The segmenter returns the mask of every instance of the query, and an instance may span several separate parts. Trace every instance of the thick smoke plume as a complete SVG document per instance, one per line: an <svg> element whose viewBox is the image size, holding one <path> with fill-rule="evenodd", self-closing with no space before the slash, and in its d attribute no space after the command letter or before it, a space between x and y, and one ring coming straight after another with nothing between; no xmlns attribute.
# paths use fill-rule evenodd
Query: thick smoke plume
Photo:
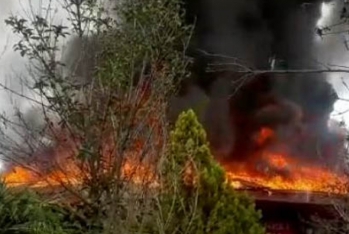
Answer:
<svg viewBox="0 0 349 234"><path fill-rule="evenodd" d="M273 66L279 69L315 69L323 66L320 62L331 48L319 48L320 40L314 32L321 14L321 0L306 1L298 0L222 0L210 1L188 0L185 5L188 23L196 23L195 34L192 41L190 53L197 59L193 71L193 79L185 83L179 96L173 98L171 105L171 112L173 119L183 109L194 108L207 128L213 149L233 159L244 160L260 149L260 145L256 144L255 137L264 126L273 129L276 135L275 139L262 147L277 151L281 150L297 157L333 163L341 140L338 134L332 134L328 128L328 120L337 96L324 74L272 75L262 75L251 78L232 72L205 72L208 67L218 68L212 64L232 62L231 57L235 58L244 66L255 69L269 69ZM93 40L71 38L62 57L69 70L76 80L82 82L91 77L91 69L95 51L85 50L95 48Z"/></svg>
<svg viewBox="0 0 349 234"><path fill-rule="evenodd" d="M273 129L276 138L261 147L265 149L285 152L290 155L304 159L333 164L343 140L342 136L333 133L329 130L328 123L337 95L324 74L267 74L254 77L248 77L232 72L214 71L218 63L231 62L227 57L235 57L244 66L255 69L317 69L323 66L320 62L323 54L331 48L319 50L320 39L316 36L316 27L321 16L321 7L324 1L276 0L227 0L207 1L192 1L187 4L189 21L196 19L196 34L192 43L193 53L198 59L193 73L196 78L195 86L201 87L201 95L206 97L206 109L200 113L208 131L213 147L218 151L228 152L229 158L244 160L260 150L261 146L257 144L255 139L263 127ZM192 95L187 93L179 99L187 103ZM206 67L213 67L213 72L205 73ZM197 106L201 103L199 97L195 95Z"/></svg>

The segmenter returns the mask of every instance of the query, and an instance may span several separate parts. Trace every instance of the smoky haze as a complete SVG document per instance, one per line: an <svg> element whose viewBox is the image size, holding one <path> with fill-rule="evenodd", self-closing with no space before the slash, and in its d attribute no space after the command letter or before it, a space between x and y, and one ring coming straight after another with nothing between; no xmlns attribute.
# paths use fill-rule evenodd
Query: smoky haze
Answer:
<svg viewBox="0 0 349 234"><path fill-rule="evenodd" d="M41 106L31 100L36 99L39 103L43 100L27 86L33 84L33 77L29 69L30 61L13 50L13 46L21 39L17 35L13 34L11 27L5 24L5 20L11 16L15 16L22 17L26 19L35 15L44 15L50 8L48 16L57 24L64 23L67 16L61 7L61 2L48 0L32 0L24 1L16 0L12 1L6 0L0 0L1 7L0 10L0 84L1 82L0 95L1 100L0 111L11 123L5 128L1 122L1 129L0 140L1 144L0 167L0 171L4 169L3 164L8 161L8 157L17 157L16 150L17 146L23 146L22 153L25 154L26 150L24 142L37 137L38 141L44 141L48 140L41 136L30 135L28 139L28 134L32 134L43 128L45 121ZM18 123L22 124L24 120L28 130L17 126ZM60 48L65 42L61 41ZM20 118L18 118L18 113L21 113ZM58 58L62 55L58 53ZM37 145L42 143L36 142Z"/></svg>
<svg viewBox="0 0 349 234"><path fill-rule="evenodd" d="M45 104L47 100L43 96L36 93L32 89L37 73L31 71L33 61L28 60L26 57L22 58L19 53L14 51L13 47L21 38L12 33L11 27L5 25L5 19L11 16L15 16L26 19L30 22L36 15L48 18L49 23L56 25L62 25L72 29L71 16L65 7L70 2L65 0L31 0L25 1L17 0L13 1L5 0L0 0L1 5L0 14L0 49L4 48L3 52L0 56L0 94L2 101L0 108L0 112L5 114L6 118L11 121L11 127L5 128L1 125L0 140L1 153L5 155L0 162L0 171L5 157L19 157L24 158L33 154L38 155L43 159L48 157L53 153L48 153L54 146L55 142L49 139L43 130L47 123L46 117L49 117L51 123L59 122L59 116L51 111L43 111L41 103ZM66 64L61 69L56 71L66 79L69 79L76 84L82 85L91 80L94 67L96 63L95 56L98 49L98 45L92 36L93 32L92 23L88 22L84 22L82 26L86 31L83 37L79 38L73 33L65 38L60 38L57 45L58 51L56 54L56 60ZM104 6L106 10L102 15L117 19L114 9L115 1L103 0L96 0L97 6ZM84 94L81 91L76 98L83 98ZM25 124L25 128L17 126ZM30 152L34 150L39 152Z"/></svg>
<svg viewBox="0 0 349 234"><path fill-rule="evenodd" d="M327 77L323 74L273 75L263 75L250 79L244 79L245 83L237 90L234 86L241 76L233 72L219 72L207 74L203 72L208 64L221 63L224 59L217 59L217 54L234 57L242 61L245 66L256 69L271 69L270 58L276 58L276 65L278 69L319 69L332 62L343 58L343 44L334 38L321 40L316 34L316 28L323 13L322 7L323 1L275 0L238 0L232 1L226 0L210 1L206 0L188 3L189 20L196 18L196 32L192 45L195 56L199 57L199 64L194 71L196 78L195 86L200 87L201 92L196 91L197 95L193 95L188 92L175 101L180 102L195 102L194 108L205 103L205 109L201 108L199 114L206 127L214 149L230 158L244 160L255 151L259 150L254 141L255 136L262 127L269 127L275 131L278 141L262 146L274 150L281 150L295 156L333 164L337 163L338 147L342 142L344 136L332 133L328 127L328 123L337 95ZM343 3L339 0L326 3L333 4L327 23L336 22ZM200 54L194 49L199 49L206 52ZM336 52L332 52L335 44Z"/></svg>
<svg viewBox="0 0 349 234"><path fill-rule="evenodd" d="M211 54L217 54L238 58L245 66L257 69L270 69L270 58L276 58L284 69L320 68L327 62L341 62L345 57L341 41L334 37L321 40L315 35L315 29L322 14L322 1L278 0L221 0L213 1L207 0L199 1L187 1L188 21L196 22L195 34L190 47L197 61L193 71L193 79L185 83L184 91L178 96L172 98L170 115L173 119L183 109L194 108L208 131L211 143L215 150L232 158L244 159L255 149L254 136L262 126L274 128L280 142L288 142L290 153L303 157L317 158L319 154L317 150L320 141L320 155L332 161L335 150L333 146L338 137L329 132L327 123L337 97L326 76L321 74L303 75L264 75L247 81L236 91L235 83L242 78L232 72L205 73L208 63L227 62ZM7 75L11 74L11 87L16 90L21 90L22 86L17 74L24 73L26 61L13 51L11 42L15 41L8 28L2 22L9 14L28 9L31 2L35 8L46 4L39 0L24 2L0 0L2 5L0 12L0 25L1 35L0 39L1 47L6 49L0 60L0 82L5 82ZM70 38L63 52L63 62L67 63L70 71L79 80L85 80L91 76L89 68L93 67L93 51L86 51L92 41L86 38L80 39ZM32 104L25 100L15 97L16 102L28 116L28 120L38 120L32 110ZM335 3L327 23L335 22L337 18L337 10L341 8L341 0L329 2ZM5 92L0 92L8 102L2 102L1 110L11 114L13 107ZM61 21L65 15L59 11L55 18ZM335 87L341 87L339 83L334 81L334 77L329 77ZM277 149L277 144L264 146ZM40 127L40 123L32 123Z"/></svg>

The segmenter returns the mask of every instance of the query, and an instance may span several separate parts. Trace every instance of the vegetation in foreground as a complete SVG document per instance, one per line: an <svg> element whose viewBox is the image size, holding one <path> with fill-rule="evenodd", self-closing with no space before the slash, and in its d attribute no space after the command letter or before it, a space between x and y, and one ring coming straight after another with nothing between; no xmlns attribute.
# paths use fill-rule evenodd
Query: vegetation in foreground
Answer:
<svg viewBox="0 0 349 234"><path fill-rule="evenodd" d="M161 173L163 179L161 188L151 197L143 200L137 199L137 202L143 202L149 204L141 211L147 220L141 223L129 221L115 228L113 233L117 233L121 229L125 233L193 233L202 234L206 233L227 234L263 234L264 230L260 223L261 214L255 210L253 201L245 195L234 191L225 181L224 171L213 158L210 152L205 131L198 121L193 111L189 110L180 115L173 130L170 135L170 142L168 155L164 160ZM1 223L1 233L8 233L12 230L16 233L103 233L111 227L106 227L102 224L93 226L88 224L95 223L92 219L123 219L117 216L109 217L100 214L96 217L88 217L92 220L84 220L71 210L79 211L82 215L85 211L85 207L80 207L76 204L70 204L71 207L66 207L58 202L54 204L41 200L39 196L30 191L14 192L2 185L0 189L0 198L2 206L0 207ZM124 198L122 202L126 202L128 198ZM129 207L125 206L126 212Z"/></svg>
<svg viewBox="0 0 349 234"><path fill-rule="evenodd" d="M74 204L57 201L53 204L42 197L29 192L13 193L3 185L1 192L0 223L0 233L167 233L254 234L265 233L259 222L260 213L256 211L252 200L246 196L235 192L225 182L224 172L212 157L204 130L191 110L182 113L173 128L166 118L168 98L175 93L181 80L188 78L188 66L191 60L185 56L192 28L184 24L180 0L134 0L116 4L116 18L109 17L95 1L63 1L65 8L70 14L70 25L53 25L49 18L44 18L38 14L31 18L11 17L6 21L21 38L14 48L30 61L30 73L33 85L27 86L34 91L46 102L41 103L45 122L40 130L30 128L25 116L19 112L15 127L21 126L26 138L14 146L8 147L14 139L4 140L0 144L6 157L26 162L25 152L32 155L44 136L59 144L63 142L74 142L70 158L84 173L82 187L64 184L65 193L76 197ZM132 178L126 181L122 174L123 164L130 156L136 154L141 165L146 159L156 166L153 170L160 185L155 190L146 183L135 186ZM68 36L77 39L83 46L78 59L67 64L56 60L60 40ZM95 67L91 73L81 69L81 63L88 63ZM87 56L85 48L99 48ZM5 116L1 117L8 126L12 122ZM58 121L52 121L52 112ZM94 29L86 32L86 28Z"/></svg>

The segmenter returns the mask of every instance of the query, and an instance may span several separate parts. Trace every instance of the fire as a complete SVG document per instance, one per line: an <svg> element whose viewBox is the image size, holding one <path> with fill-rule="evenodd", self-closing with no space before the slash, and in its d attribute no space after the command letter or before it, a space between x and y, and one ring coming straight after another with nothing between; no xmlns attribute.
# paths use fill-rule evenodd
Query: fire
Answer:
<svg viewBox="0 0 349 234"><path fill-rule="evenodd" d="M337 174L323 167L318 166L304 165L297 164L287 159L287 156L277 155L269 155L270 159L269 164L260 165L260 167L253 168L247 163L228 164L224 165L227 172L227 178L235 188L240 188L249 184L254 187L262 187L274 190L286 190L309 191L319 192L340 193L345 193L348 180L346 176L344 175Z"/></svg>
<svg viewBox="0 0 349 234"><path fill-rule="evenodd" d="M11 187L24 186L29 186L33 188L66 185L78 186L82 184L84 177L84 173L81 168L74 164L69 162L64 165L60 166L51 172L49 173L42 173L32 168L21 167L19 166L14 167L11 171L3 175L3 179L6 184ZM123 163L122 170L122 179L130 179L134 183L141 183L144 181L149 181L153 180L154 176L150 167L148 167L137 162L127 161Z"/></svg>
<svg viewBox="0 0 349 234"><path fill-rule="evenodd" d="M261 187L273 190L287 190L308 191L338 193L345 193L348 180L344 175L339 175L325 168L319 166L305 165L301 165L283 155L277 154L269 154L264 157L270 161L262 162L253 169L249 163L242 163L222 164L226 171L227 178L234 188L240 189L248 185L256 188ZM78 185L82 183L82 173L76 166L66 165L64 170L58 170L42 175L37 174L30 169L22 167L16 167L10 172L4 175L5 182L10 186L25 186L38 187L57 186L63 184ZM139 183L145 180L153 180L155 185L153 170L150 168L135 162L125 162L122 170L125 177L132 178L132 182Z"/></svg>
<svg viewBox="0 0 349 234"><path fill-rule="evenodd" d="M155 111L158 107L158 102L150 99L150 82L142 80L139 84L140 87L136 89L136 98L133 98L132 107L138 110L134 112L138 115L133 118L135 122L141 117L141 127L137 126L132 126L132 134L137 135L127 141L127 147L120 153L115 145L115 133L110 134L107 126L105 131L94 137L100 137L98 148L93 154L99 159L93 162L76 159L83 148L84 136L74 135L59 127L52 129L56 145L53 149L52 155L43 155L53 159L53 164L48 168L35 165L23 166L16 166L10 171L0 176L7 185L11 187L24 186L37 187L74 186L79 186L84 184L88 180L93 181L93 176L107 177L113 175L122 181L130 180L134 183L141 183L145 182L151 186L155 186L156 184L153 162L141 162L140 158L146 158L151 161L152 156L148 145L151 144L152 148L159 148L163 140L157 135L162 133L161 123L162 112ZM115 109L124 109L128 110L130 103L126 102L117 103ZM152 130L152 135L143 136L138 132L148 127ZM149 138L155 138L154 142L148 143ZM40 161L35 163L40 165ZM115 124L107 122L106 124ZM143 116L147 116L146 120ZM90 164L98 164L98 166ZM137 134L133 133L137 131Z"/></svg>
<svg viewBox="0 0 349 234"><path fill-rule="evenodd" d="M270 165L280 169L285 168L289 165L288 161L281 155L277 154L273 155L272 155L267 158L268 162L269 160Z"/></svg>
<svg viewBox="0 0 349 234"><path fill-rule="evenodd" d="M273 138L274 136L274 131L272 129L264 127L264 128L261 129L259 135L258 133L256 141L257 145L261 145L260 146L265 144L265 142Z"/></svg>
<svg viewBox="0 0 349 234"><path fill-rule="evenodd" d="M318 162L302 160L287 153L274 152L268 148L264 148L260 152L256 152L256 155L252 155L251 160L236 162L221 162L227 173L227 178L233 187L238 188L243 188L247 186L267 188L273 190L284 190L307 191L320 192L335 193L339 194L347 192L348 178L344 173L340 173ZM262 128L256 138L255 141L258 146L262 146L268 141L272 140L276 137L272 129L266 128Z"/></svg>
<svg viewBox="0 0 349 234"><path fill-rule="evenodd" d="M249 187L256 188L266 188L272 190L283 190L306 191L321 192L341 194L347 192L348 179L344 174L337 173L323 165L303 161L286 153L274 152L265 149L253 156L251 160L228 162L220 162L226 171L227 179L233 188L240 189L245 189ZM58 186L62 184L69 184L74 186L82 184L87 175L84 175L84 168L76 162L68 159L60 161L59 166L55 169L44 173L36 172L30 168L22 167L18 166L3 176L5 182L10 186L26 186L37 187ZM154 168L149 165L141 163L131 157L125 157L129 159L124 162L122 166L122 177L131 179L134 183L142 183L142 181L150 181L156 186L157 182L155 178ZM263 128L255 141L260 145L276 136L271 129ZM57 150L58 155L65 155L64 151Z"/></svg>
<svg viewBox="0 0 349 234"><path fill-rule="evenodd" d="M8 172L3 175L3 179L6 184L11 187L24 186L29 186L34 188L39 187L44 187L61 185L62 183L67 184L73 184L77 185L81 182L79 179L78 170L74 168L73 170L62 170L58 169L53 171L49 173L42 173L34 168L30 168L26 167L16 166L12 170Z"/></svg>
<svg viewBox="0 0 349 234"><path fill-rule="evenodd" d="M55 147L51 155L50 155L52 163L48 165L39 161L34 164L16 165L9 171L0 176L7 185L11 187L28 186L34 188L65 186L78 186L83 185L87 180L92 181L92 176L109 175L113 172L116 174L120 171L119 179L126 180L131 180L135 183L142 183L143 181L154 182L154 172L149 162L141 162L139 159L139 153L135 152L137 151L141 152L138 147L142 147L140 142L135 142L132 152L125 152L123 159L118 162L111 156L115 153L112 149L111 144L105 144L100 153L100 159L94 162L99 164L99 166L91 166L90 162L79 160L77 150L78 144L70 144L71 142L63 141L64 143ZM116 172L113 171L119 166L116 165L121 165L121 169ZM104 142L108 142L106 139Z"/></svg>

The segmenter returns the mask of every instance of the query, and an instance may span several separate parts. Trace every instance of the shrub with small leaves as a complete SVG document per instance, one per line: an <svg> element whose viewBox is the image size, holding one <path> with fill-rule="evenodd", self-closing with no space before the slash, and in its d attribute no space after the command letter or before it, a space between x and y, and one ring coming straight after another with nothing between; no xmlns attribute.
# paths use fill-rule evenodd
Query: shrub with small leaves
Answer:
<svg viewBox="0 0 349 234"><path fill-rule="evenodd" d="M58 207L45 202L34 193L30 191L14 191L8 188L4 184L0 183L0 233L33 234L60 234L73 233L68 226L68 224L63 223L64 214L62 210Z"/></svg>

